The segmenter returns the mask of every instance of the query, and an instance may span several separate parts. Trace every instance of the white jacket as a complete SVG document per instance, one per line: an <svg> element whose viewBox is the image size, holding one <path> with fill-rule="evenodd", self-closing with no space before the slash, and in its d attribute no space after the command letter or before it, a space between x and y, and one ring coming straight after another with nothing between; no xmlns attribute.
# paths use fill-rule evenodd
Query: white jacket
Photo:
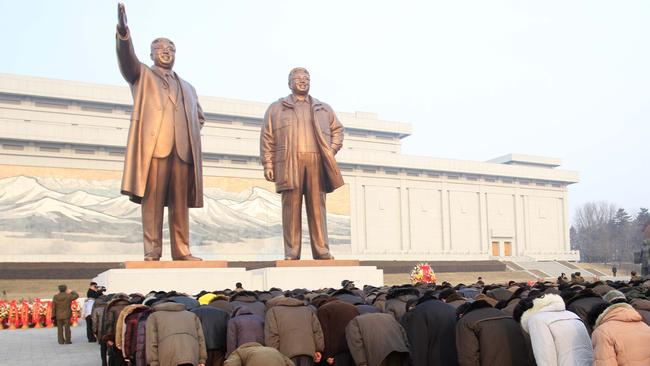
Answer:
<svg viewBox="0 0 650 366"><path fill-rule="evenodd" d="M591 366L593 361L593 349L590 337L584 324L578 316L572 312L566 310L564 301L559 295L548 294L543 297L533 300L533 307L524 312L521 319L522 327L530 336L535 359L538 366Z"/></svg>

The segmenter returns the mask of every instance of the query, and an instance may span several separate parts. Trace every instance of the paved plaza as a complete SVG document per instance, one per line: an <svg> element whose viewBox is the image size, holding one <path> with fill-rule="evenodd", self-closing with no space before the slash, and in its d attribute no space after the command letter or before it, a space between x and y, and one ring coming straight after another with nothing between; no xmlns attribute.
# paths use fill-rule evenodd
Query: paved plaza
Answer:
<svg viewBox="0 0 650 366"><path fill-rule="evenodd" d="M72 344L66 345L59 345L57 341L56 328L7 330L0 330L0 366L17 365L40 365L63 366L80 366L101 365L99 354L99 347L97 343L91 343L87 341L84 322L80 322L79 326L72 328Z"/></svg>

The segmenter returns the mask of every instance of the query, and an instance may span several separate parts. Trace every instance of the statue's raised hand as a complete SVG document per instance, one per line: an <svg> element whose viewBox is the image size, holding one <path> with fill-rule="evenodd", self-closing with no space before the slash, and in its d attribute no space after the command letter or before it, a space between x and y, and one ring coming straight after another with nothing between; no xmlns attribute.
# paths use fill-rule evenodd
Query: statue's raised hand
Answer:
<svg viewBox="0 0 650 366"><path fill-rule="evenodd" d="M127 30L127 20L124 3L119 3L118 6L118 22L117 29L120 35L122 36L126 36Z"/></svg>

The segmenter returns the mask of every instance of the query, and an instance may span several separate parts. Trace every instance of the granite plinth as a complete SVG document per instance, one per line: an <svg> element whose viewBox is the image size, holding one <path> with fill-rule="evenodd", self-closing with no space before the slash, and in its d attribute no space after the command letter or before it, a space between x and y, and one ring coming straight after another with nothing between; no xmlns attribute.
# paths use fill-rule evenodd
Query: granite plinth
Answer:
<svg viewBox="0 0 650 366"><path fill-rule="evenodd" d="M342 280L350 280L354 282L356 286L360 288L365 285L382 286L384 283L383 271L374 266L319 266L313 267L298 266L296 267L275 267L255 269L250 271L253 276L253 284L251 289L256 290L266 290L275 287L287 290L298 288L314 289L327 288L340 288Z"/></svg>
<svg viewBox="0 0 650 366"><path fill-rule="evenodd" d="M275 267L326 267L353 266L359 266L359 260L353 259L349 260L279 260L275 261Z"/></svg>
<svg viewBox="0 0 650 366"><path fill-rule="evenodd" d="M125 261L123 265L125 269L141 269L184 268L228 268L228 261L220 260L210 260L208 261Z"/></svg>
<svg viewBox="0 0 650 366"><path fill-rule="evenodd" d="M111 269L101 273L92 280L107 288L108 292L113 293L119 292L132 293L136 292L145 294L152 290L157 291L176 291L194 295L202 290L210 291L227 288L234 289L236 282L241 282L244 288L252 288L253 282L253 275L244 268L126 268L124 269Z"/></svg>

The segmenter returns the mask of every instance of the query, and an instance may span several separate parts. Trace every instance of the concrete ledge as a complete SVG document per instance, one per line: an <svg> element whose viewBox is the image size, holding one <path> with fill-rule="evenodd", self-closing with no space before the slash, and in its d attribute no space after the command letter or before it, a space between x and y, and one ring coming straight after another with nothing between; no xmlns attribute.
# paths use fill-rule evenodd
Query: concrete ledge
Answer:
<svg viewBox="0 0 650 366"><path fill-rule="evenodd" d="M351 266L359 266L359 260L276 260L275 263L275 267L328 267Z"/></svg>
<svg viewBox="0 0 650 366"><path fill-rule="evenodd" d="M249 271L253 276L253 290L267 290L274 286L285 290L299 288L315 289L326 288L340 288L342 280L350 280L354 282L356 286L360 288L365 285L382 286L384 283L383 271L373 266L335 266L331 267L323 266L317 267L286 267L264 268Z"/></svg>
<svg viewBox="0 0 650 366"><path fill-rule="evenodd" d="M253 288L252 274L243 268L149 268L147 269L112 269L101 273L92 280L106 287L109 293L123 292L128 294L135 292L145 294L151 291L170 291L174 290L192 295L196 294L203 290L211 291L228 288L234 289L236 282L241 282L244 288Z"/></svg>
<svg viewBox="0 0 650 366"><path fill-rule="evenodd" d="M228 268L228 261L127 261L123 263L123 267L127 269L149 269L172 268Z"/></svg>

